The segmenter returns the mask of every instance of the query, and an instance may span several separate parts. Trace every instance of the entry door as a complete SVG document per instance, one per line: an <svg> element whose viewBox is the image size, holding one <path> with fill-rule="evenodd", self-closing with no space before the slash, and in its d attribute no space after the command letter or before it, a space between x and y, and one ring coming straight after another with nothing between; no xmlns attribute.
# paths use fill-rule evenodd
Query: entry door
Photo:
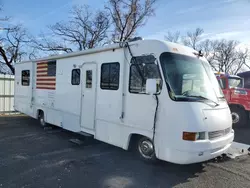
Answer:
<svg viewBox="0 0 250 188"><path fill-rule="evenodd" d="M88 130L91 132L91 130L94 130L95 124L95 117L96 97L96 67L97 67L95 63L90 63L92 64L84 64L82 70L82 91L81 110L81 128Z"/></svg>

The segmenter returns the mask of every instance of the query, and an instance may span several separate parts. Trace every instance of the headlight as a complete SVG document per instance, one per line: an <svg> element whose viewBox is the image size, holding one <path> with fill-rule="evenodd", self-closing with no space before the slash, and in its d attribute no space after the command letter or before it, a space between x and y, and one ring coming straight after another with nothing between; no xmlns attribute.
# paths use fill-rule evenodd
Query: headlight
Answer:
<svg viewBox="0 0 250 188"><path fill-rule="evenodd" d="M205 140L205 132L199 132L197 133L196 134L196 140Z"/></svg>
<svg viewBox="0 0 250 188"><path fill-rule="evenodd" d="M234 94L247 95L248 94L246 90L235 89L234 92Z"/></svg>

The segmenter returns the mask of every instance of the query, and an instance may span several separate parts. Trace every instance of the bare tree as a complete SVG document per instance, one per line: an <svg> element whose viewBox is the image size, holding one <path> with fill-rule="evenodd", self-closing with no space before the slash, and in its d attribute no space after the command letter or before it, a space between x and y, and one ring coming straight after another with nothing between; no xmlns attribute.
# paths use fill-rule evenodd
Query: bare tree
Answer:
<svg viewBox="0 0 250 188"><path fill-rule="evenodd" d="M233 64L231 68L231 72L232 74L236 74L243 70L243 67L244 65L249 68L248 64L247 66L247 61L249 58L249 49L243 49L245 50L238 51L236 56L237 58L237 59L236 63Z"/></svg>
<svg viewBox="0 0 250 188"><path fill-rule="evenodd" d="M0 62L3 66L4 63L10 70L12 74L15 74L14 63L21 61L24 56L28 54L27 53L24 49L24 45L28 43L27 33L25 29L21 26L19 25L12 28L7 29L3 34L3 35L0 39L1 44L0 45L0 58L1 56Z"/></svg>
<svg viewBox="0 0 250 188"><path fill-rule="evenodd" d="M73 49L69 47L68 48L64 41L52 39L52 37L47 36L43 33L41 33L39 37L35 38L32 39L33 52L30 57L31 58L36 58L37 56L37 51L50 52L55 53L53 54L57 54L60 52L67 52L65 53L73 52Z"/></svg>
<svg viewBox="0 0 250 188"><path fill-rule="evenodd" d="M192 48L196 50L200 47L198 45L201 40L201 36L204 32L204 30L200 28L195 28L197 29L193 32L187 32L187 35L183 37L183 44Z"/></svg>
<svg viewBox="0 0 250 188"><path fill-rule="evenodd" d="M218 71L227 72L231 74L236 74L240 71L245 67L250 68L250 67L247 63L250 57L249 49L239 49L239 42L234 40L224 40L226 39L218 40L209 40L211 39L203 40L202 35L204 32L204 30L200 28L196 28L195 32L187 32L187 35L182 37L182 41L179 41L179 32L172 33L168 32L168 35L164 37L170 41L179 42L179 43L183 42L183 44L192 48L196 50L201 50L211 66L214 70Z"/></svg>
<svg viewBox="0 0 250 188"><path fill-rule="evenodd" d="M147 19L151 16L154 15L154 10L153 5L155 4L156 0L108 0L108 4L105 8L109 11L111 17L114 25L114 31L112 35L113 41L125 41L130 38L136 33L137 29L141 27L145 24Z"/></svg>
<svg viewBox="0 0 250 188"><path fill-rule="evenodd" d="M69 21L65 22L59 22L49 27L49 29L52 33L52 37L48 38L44 33L40 38L40 40L35 40L34 43L38 49L44 51L57 52L59 51L68 53L74 51L79 51L96 47L98 45L103 45L107 40L108 34L107 36L107 31L110 25L108 14L104 11L98 11L95 13L90 10L88 6L74 6L70 13L71 15Z"/></svg>
<svg viewBox="0 0 250 188"><path fill-rule="evenodd" d="M239 44L239 42L234 40L230 40L228 41L224 39L223 39L219 41L216 49L215 58L219 63L219 71L229 72L229 73L233 74L237 74L244 64L246 64L246 59L248 58L249 52L248 54L248 49L243 50L237 48Z"/></svg>
<svg viewBox="0 0 250 188"><path fill-rule="evenodd" d="M177 31L173 33L169 31L168 32L166 36L164 36L165 40L172 42L179 43L180 41L180 31Z"/></svg>
<svg viewBox="0 0 250 188"><path fill-rule="evenodd" d="M231 74L236 74L242 69L243 65L247 65L247 60L249 56L249 50L247 49L240 49L238 48L239 42L234 40L227 40L223 39L221 40L206 40L200 43L201 48L204 53L205 56L214 70L218 71L227 72Z"/></svg>
<svg viewBox="0 0 250 188"><path fill-rule="evenodd" d="M215 61L215 57L217 46L218 41L215 41L207 39L208 40L205 40L199 43L199 50L202 50L204 56L207 60L213 69L215 70L219 69L217 68L218 66L218 62Z"/></svg>

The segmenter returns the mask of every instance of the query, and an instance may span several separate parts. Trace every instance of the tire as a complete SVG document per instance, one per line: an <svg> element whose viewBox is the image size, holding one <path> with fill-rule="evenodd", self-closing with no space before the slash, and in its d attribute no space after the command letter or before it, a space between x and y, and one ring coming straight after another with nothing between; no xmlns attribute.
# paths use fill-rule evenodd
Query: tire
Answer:
<svg viewBox="0 0 250 188"><path fill-rule="evenodd" d="M156 163L158 161L155 154L155 151L153 143L150 138L144 137L140 137L137 141L135 145L136 152L139 157L140 158L144 161L150 163Z"/></svg>
<svg viewBox="0 0 250 188"><path fill-rule="evenodd" d="M40 111L39 116L38 120L39 118L39 122L42 127L46 127L47 125L46 121L45 123L44 112L42 111Z"/></svg>
<svg viewBox="0 0 250 188"><path fill-rule="evenodd" d="M244 127L246 126L248 121L248 117L246 112L245 110L241 108L236 106L231 106L233 107L230 107L232 117L233 125L234 128L240 127Z"/></svg>

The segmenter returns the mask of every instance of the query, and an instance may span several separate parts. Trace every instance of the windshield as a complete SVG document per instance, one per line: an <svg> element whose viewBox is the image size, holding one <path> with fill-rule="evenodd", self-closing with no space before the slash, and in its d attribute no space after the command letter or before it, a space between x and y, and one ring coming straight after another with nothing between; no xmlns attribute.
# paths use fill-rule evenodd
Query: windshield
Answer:
<svg viewBox="0 0 250 188"><path fill-rule="evenodd" d="M241 78L237 78L229 77L228 80L229 88L237 88L235 87L243 88L243 82Z"/></svg>
<svg viewBox="0 0 250 188"><path fill-rule="evenodd" d="M202 61L201 59L184 55L165 52L160 57L161 64L165 80L169 84L171 89L175 96L176 100L181 100L190 97L194 97L196 96L200 98L203 97L217 102L217 97L223 97L223 94L216 78L210 66L207 61Z"/></svg>

